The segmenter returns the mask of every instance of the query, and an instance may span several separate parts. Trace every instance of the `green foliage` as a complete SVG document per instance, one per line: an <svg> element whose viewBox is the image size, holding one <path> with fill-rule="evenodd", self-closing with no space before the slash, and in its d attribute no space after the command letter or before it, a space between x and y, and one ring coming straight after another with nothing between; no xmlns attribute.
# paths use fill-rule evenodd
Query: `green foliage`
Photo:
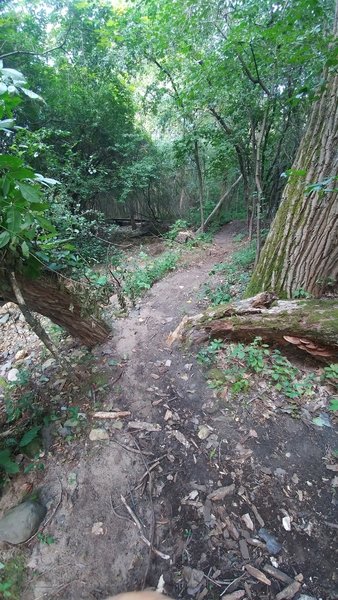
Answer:
<svg viewBox="0 0 338 600"><path fill-rule="evenodd" d="M270 355L268 344L262 344L262 340L260 337L256 337L254 341L249 345L238 344L234 346L230 352L230 357L238 359L244 362L249 369L257 373L262 372L265 368L265 358Z"/></svg>
<svg viewBox="0 0 338 600"><path fill-rule="evenodd" d="M245 291L249 278L249 272L255 260L255 241L245 245L233 254L229 261L216 264L210 272L210 275L218 275L222 277L223 281L219 284L213 286L212 282L205 285L202 290L201 295L207 298L210 303L214 306L230 302L233 298L241 296Z"/></svg>
<svg viewBox="0 0 338 600"><path fill-rule="evenodd" d="M123 288L123 294L129 298L133 302L147 290L151 288L154 283L159 280L168 272L175 269L179 258L179 253L170 251L164 253L157 258L147 263L145 266L137 268L134 270L124 272L122 288Z"/></svg>
<svg viewBox="0 0 338 600"><path fill-rule="evenodd" d="M196 358L199 363L205 366L211 366L216 360L218 354L223 347L223 341L219 339L214 339L207 346L203 348L197 353Z"/></svg>
<svg viewBox="0 0 338 600"><path fill-rule="evenodd" d="M168 239L174 241L177 237L178 233L187 229L188 225L187 221L181 219L177 219L170 227L169 232L164 236Z"/></svg>
<svg viewBox="0 0 338 600"><path fill-rule="evenodd" d="M324 380L325 380L334 386L338 389L338 363L334 363L324 368Z"/></svg>
<svg viewBox="0 0 338 600"><path fill-rule="evenodd" d="M49 534L44 534L40 532L37 535L37 539L42 543L48 545L54 544L56 540L55 540L54 536L53 536Z"/></svg>
<svg viewBox="0 0 338 600"><path fill-rule="evenodd" d="M11 558L4 563L0 563L0 596L5 599L12 600L20 600L22 597L22 590L25 573L25 558L23 554L17 554L12 558Z"/></svg>

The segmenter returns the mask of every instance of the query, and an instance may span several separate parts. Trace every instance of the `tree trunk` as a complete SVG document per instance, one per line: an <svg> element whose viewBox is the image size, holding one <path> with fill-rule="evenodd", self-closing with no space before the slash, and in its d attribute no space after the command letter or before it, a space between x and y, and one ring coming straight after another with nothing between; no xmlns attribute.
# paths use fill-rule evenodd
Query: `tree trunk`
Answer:
<svg viewBox="0 0 338 600"><path fill-rule="evenodd" d="M17 279L25 302L29 310L45 316L49 318L55 323L62 327L72 336L77 339L83 344L89 347L93 346L104 341L110 332L109 326L102 320L93 316L84 316L81 303L71 291L61 286L56 278L47 277L35 280L24 279L18 276ZM0 290L1 297L7 301L18 303L11 285L1 285Z"/></svg>
<svg viewBox="0 0 338 600"><path fill-rule="evenodd" d="M338 300L317 300L279 301L274 304L275 294L261 293L254 297L246 300L220 306L193 317L184 317L177 329L168 337L169 345L178 340L193 343L200 343L211 338L223 338L230 340L249 342L260 336L265 341L286 348L296 348L309 354L317 359L331 362L338 360Z"/></svg>
<svg viewBox="0 0 338 600"><path fill-rule="evenodd" d="M297 290L305 290L315 297L320 297L326 289L336 284L338 273L338 183L336 179L338 172L337 144L338 140L338 72L329 78L321 96L315 103L306 132L302 140L292 168L293 174L285 188L281 203L249 285L247 294L252 295L262 290L274 290L279 296L292 298Z"/></svg>
<svg viewBox="0 0 338 600"><path fill-rule="evenodd" d="M198 179L199 196L200 214L200 226L199 231L203 233L204 231L204 186L202 170L199 149L198 142L199 141L195 140L194 147L194 157L197 171Z"/></svg>
<svg viewBox="0 0 338 600"><path fill-rule="evenodd" d="M206 230L210 223L220 212L225 201L233 190L238 184L242 179L242 175L240 175L227 191L222 196L217 204L207 218L204 223L204 231ZM200 227L196 232L196 234L202 233L202 228Z"/></svg>

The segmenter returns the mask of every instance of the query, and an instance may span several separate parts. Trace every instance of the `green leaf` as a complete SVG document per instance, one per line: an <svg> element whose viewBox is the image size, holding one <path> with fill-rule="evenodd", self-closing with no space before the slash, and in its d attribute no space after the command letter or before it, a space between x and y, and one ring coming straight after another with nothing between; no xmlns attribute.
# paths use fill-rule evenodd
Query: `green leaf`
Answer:
<svg viewBox="0 0 338 600"><path fill-rule="evenodd" d="M0 233L0 248L2 248L8 244L11 238L11 236L9 232L8 231L4 231Z"/></svg>
<svg viewBox="0 0 338 600"><path fill-rule="evenodd" d="M330 402L329 409L330 410L335 412L338 411L338 397L333 397Z"/></svg>
<svg viewBox="0 0 338 600"><path fill-rule="evenodd" d="M55 232L55 228L51 222L45 218L39 215L36 215L36 219L40 226L44 229L50 231Z"/></svg>
<svg viewBox="0 0 338 600"><path fill-rule="evenodd" d="M17 233L20 231L21 221L21 212L14 206L16 205L12 205L6 210L7 224L8 228L11 234Z"/></svg>
<svg viewBox="0 0 338 600"><path fill-rule="evenodd" d="M19 467L11 458L11 454L9 449L4 450L0 451L0 467L8 474L14 474L19 472Z"/></svg>
<svg viewBox="0 0 338 600"><path fill-rule="evenodd" d="M21 245L21 247L22 253L24 257L28 258L30 253L29 251L29 247L27 243L27 242L24 241Z"/></svg>
<svg viewBox="0 0 338 600"><path fill-rule="evenodd" d="M26 446L37 437L39 430L40 432L41 426L36 426L26 432L20 441L19 444L20 447L24 447Z"/></svg>
<svg viewBox="0 0 338 600"><path fill-rule="evenodd" d="M17 168L22 166L23 165L23 161L19 158L14 156L8 155L1 155L0 158L0 168L6 167L13 168Z"/></svg>
<svg viewBox="0 0 338 600"><path fill-rule="evenodd" d="M18 185L23 197L29 202L39 202L40 198L40 194L39 190L35 187L27 183L23 183L19 182Z"/></svg>

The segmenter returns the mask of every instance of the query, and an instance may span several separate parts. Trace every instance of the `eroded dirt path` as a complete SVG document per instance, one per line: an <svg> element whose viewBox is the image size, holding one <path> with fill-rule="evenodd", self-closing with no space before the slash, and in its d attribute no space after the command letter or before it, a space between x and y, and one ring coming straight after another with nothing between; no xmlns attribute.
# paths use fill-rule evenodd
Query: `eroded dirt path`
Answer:
<svg viewBox="0 0 338 600"><path fill-rule="evenodd" d="M103 363L115 359L119 364L118 379L112 386L103 409L130 411L131 415L122 421L100 421L92 426L105 428L109 435L108 441L77 443L68 456L51 455L42 485L50 516L46 529L55 539L55 544L47 545L34 540L29 548L29 570L23 598L30 600L50 599L79 600L103 599L109 594L150 585L156 586L162 574L167 592L178 598L217 599L223 592L244 591L235 598L273 599L286 584L266 573L270 583L262 583L246 569L245 564L262 571L265 564L274 565L292 577L297 576L296 591L316 598L334 599L337 582L334 573L334 517L335 501L330 484L333 474L326 469L325 456L336 442L331 431L316 431L285 415L275 414L263 392L254 389L250 397L229 404L209 387L193 355L181 348L170 349L166 343L167 337L184 315L198 312L200 308L198 293L212 266L232 253L237 225L230 224L217 235L212 246L185 268L181 268L156 284L129 316L116 322L113 337L98 351ZM121 500L121 494L141 521L144 535L168 560L148 551ZM257 534L262 526L283 547L276 555ZM290 516L291 530L283 528L283 517ZM219 500L213 500L210 493L221 487Z"/></svg>

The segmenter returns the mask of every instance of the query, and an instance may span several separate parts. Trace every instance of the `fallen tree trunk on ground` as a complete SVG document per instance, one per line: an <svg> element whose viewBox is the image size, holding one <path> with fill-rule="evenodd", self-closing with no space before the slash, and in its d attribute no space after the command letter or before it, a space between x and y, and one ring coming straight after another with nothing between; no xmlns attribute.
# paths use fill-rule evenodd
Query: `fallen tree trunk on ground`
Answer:
<svg viewBox="0 0 338 600"><path fill-rule="evenodd" d="M83 344L90 347L103 342L109 334L110 330L109 326L101 319L95 316L85 314L80 300L72 291L61 285L56 277L44 277L32 280L23 278L18 276L17 280L27 308L31 311L47 317L57 324L62 327L72 336L77 339ZM3 300L17 303L17 299L11 285L7 283L0 286L0 295Z"/></svg>
<svg viewBox="0 0 338 600"><path fill-rule="evenodd" d="M240 175L237 179L231 186L224 194L220 199L216 206L214 208L205 221L203 225L203 229L201 226L196 232L196 236L197 235L201 233L206 230L212 220L216 217L217 217L221 210L225 201L231 193L233 190L242 179L242 175Z"/></svg>
<svg viewBox="0 0 338 600"><path fill-rule="evenodd" d="M276 301L274 294L263 292L255 297L210 309L204 313L191 317L185 317L175 331L169 337L167 342L171 345L177 340L192 343L200 343L211 338L219 338L237 341L249 342L259 336L265 341L282 347L297 348L320 360L333 362L338 360L338 300L325 299L321 300L308 300Z"/></svg>

